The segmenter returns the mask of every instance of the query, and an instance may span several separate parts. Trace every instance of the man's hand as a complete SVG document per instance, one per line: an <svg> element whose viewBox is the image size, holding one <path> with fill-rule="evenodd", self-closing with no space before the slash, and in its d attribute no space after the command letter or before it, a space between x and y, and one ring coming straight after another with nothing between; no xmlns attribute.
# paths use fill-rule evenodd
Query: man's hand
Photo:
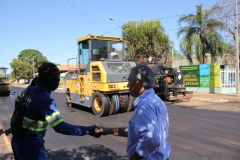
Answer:
<svg viewBox="0 0 240 160"><path fill-rule="evenodd" d="M92 125L94 126L90 126L90 135L96 138L100 138L102 134L102 130L96 125Z"/></svg>
<svg viewBox="0 0 240 160"><path fill-rule="evenodd" d="M110 135L118 136L127 137L128 136L128 132L127 131L124 127L118 128L109 128L100 126L100 131L101 131L103 135L107 135L112 134Z"/></svg>
<svg viewBox="0 0 240 160"><path fill-rule="evenodd" d="M100 131L101 131L103 135L108 135L113 133L112 130L112 128L109 128L100 126Z"/></svg>
<svg viewBox="0 0 240 160"><path fill-rule="evenodd" d="M139 154L135 152L131 155L130 160L142 160L144 158L140 156L139 155Z"/></svg>

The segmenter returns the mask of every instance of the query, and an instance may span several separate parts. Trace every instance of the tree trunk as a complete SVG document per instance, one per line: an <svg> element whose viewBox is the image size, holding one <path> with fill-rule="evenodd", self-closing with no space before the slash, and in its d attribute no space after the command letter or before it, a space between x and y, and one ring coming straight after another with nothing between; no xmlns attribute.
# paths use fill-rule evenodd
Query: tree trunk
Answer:
<svg viewBox="0 0 240 160"><path fill-rule="evenodd" d="M205 38L201 38L202 40L201 39L202 47L202 61L204 65L205 63L205 59L206 47L207 47L206 43L206 39Z"/></svg>

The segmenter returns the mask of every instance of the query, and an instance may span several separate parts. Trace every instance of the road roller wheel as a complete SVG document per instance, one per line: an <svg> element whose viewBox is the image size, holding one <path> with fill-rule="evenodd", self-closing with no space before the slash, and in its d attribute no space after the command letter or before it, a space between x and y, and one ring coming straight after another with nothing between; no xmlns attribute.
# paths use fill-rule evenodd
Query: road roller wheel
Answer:
<svg viewBox="0 0 240 160"><path fill-rule="evenodd" d="M66 103L68 107L72 107L71 97L70 96L70 92L67 90L65 94L66 99Z"/></svg>
<svg viewBox="0 0 240 160"><path fill-rule="evenodd" d="M98 92L94 92L93 94L92 101L92 107L93 113L97 116L101 117L104 116L109 115L110 105L110 100L108 96L104 96L102 93Z"/></svg>
<svg viewBox="0 0 240 160"><path fill-rule="evenodd" d="M109 113L110 115L115 114L117 114L119 110L120 105L119 96L117 95L112 95L110 103L110 108Z"/></svg>
<svg viewBox="0 0 240 160"><path fill-rule="evenodd" d="M128 95L121 95L120 98L120 106L119 113L122 113L127 112L129 103L129 99Z"/></svg>

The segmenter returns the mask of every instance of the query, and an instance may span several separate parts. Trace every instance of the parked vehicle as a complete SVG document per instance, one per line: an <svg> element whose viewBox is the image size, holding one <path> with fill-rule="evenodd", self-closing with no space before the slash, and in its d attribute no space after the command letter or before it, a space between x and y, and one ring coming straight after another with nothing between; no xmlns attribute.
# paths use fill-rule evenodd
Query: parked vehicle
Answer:
<svg viewBox="0 0 240 160"><path fill-rule="evenodd" d="M4 73L3 77L0 77L0 97L10 96L10 84L11 84L9 80L8 81L6 74L6 70L9 68L0 68Z"/></svg>
<svg viewBox="0 0 240 160"><path fill-rule="evenodd" d="M172 68L166 66L162 63L150 63L152 64L148 64L148 65L151 69L155 75L155 85L154 89L156 94L158 94L161 99L165 101L169 101L178 100L188 99L192 98L193 94L193 92L191 91L186 91L186 87L183 81L183 74L181 70L180 69Z"/></svg>

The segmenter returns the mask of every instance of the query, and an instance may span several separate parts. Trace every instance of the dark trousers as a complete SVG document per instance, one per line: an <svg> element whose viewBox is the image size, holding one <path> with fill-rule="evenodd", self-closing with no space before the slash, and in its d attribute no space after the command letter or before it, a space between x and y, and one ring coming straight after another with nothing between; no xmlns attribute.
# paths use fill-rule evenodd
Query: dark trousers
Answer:
<svg viewBox="0 0 240 160"><path fill-rule="evenodd" d="M14 159L17 160L47 160L47 153L45 149L43 144L41 145L37 145L26 142L25 140L21 138L17 138L13 137L11 142L12 148L14 155Z"/></svg>

